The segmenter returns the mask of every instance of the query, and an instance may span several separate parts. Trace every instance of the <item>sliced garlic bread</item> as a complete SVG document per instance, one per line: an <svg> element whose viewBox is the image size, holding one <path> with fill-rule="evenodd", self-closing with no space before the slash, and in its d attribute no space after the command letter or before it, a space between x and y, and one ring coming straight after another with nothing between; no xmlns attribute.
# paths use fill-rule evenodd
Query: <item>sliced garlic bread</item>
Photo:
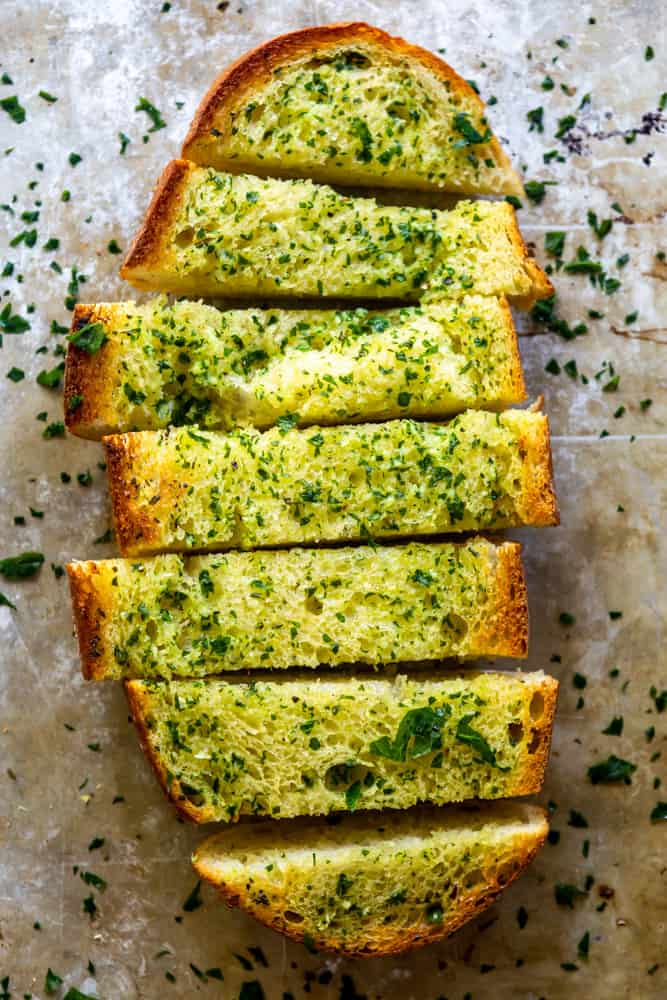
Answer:
<svg viewBox="0 0 667 1000"><path fill-rule="evenodd" d="M68 430L83 437L195 423L206 429L229 429L234 423L265 428L297 413L299 424L339 423L404 416L442 418L471 407L496 409L522 402L525 392L516 335L506 300L480 296L379 311L356 309L343 311L254 309L220 311L201 302L181 301L172 304L162 295L144 304L128 302L76 306L72 327L74 342L68 348L65 385L65 413Z"/></svg>
<svg viewBox="0 0 667 1000"><path fill-rule="evenodd" d="M475 799L493 799L533 793L540 790L548 756L558 684L540 672L528 674L490 673L383 679L348 677L256 680L249 684L219 679L179 681L128 681L125 687L144 750L166 791L182 813L197 822L234 821L246 815L288 818L357 809L404 808L424 801L439 804Z"/></svg>
<svg viewBox="0 0 667 1000"><path fill-rule="evenodd" d="M228 828L201 843L192 858L197 873L220 891L229 907L240 907L267 926L313 948L353 956L367 957L398 954L446 937L490 906L504 889L528 867L546 839L548 828L545 811L534 806L516 803L492 803L480 808L416 808L409 811L346 815L336 825L318 819L246 824Z"/></svg>
<svg viewBox="0 0 667 1000"><path fill-rule="evenodd" d="M278 37L244 54L215 80L199 107L183 148L183 158L218 169L279 177L309 177L326 183L482 194L523 194L522 183L489 127L483 102L470 84L433 53L363 23L345 23L308 28Z"/></svg>
<svg viewBox="0 0 667 1000"><path fill-rule="evenodd" d="M401 420L386 423L287 429L285 419L269 431L206 432L187 427L106 437L104 441L118 543L124 555L150 554L161 551L194 551L332 542L349 539L395 537L557 523L558 517L552 481L548 423L543 413L515 409L501 414L468 410L445 425Z"/></svg>
<svg viewBox="0 0 667 1000"><path fill-rule="evenodd" d="M460 202L451 212L400 206L382 206L370 198L349 197L308 180L282 180L226 174L181 160L170 163L161 177L145 219L120 272L135 288L196 296L248 298L297 296L325 298L417 301L426 295L452 298L471 293L508 296L515 304L527 307L553 291L548 278L527 254L512 208L507 202Z"/></svg>
<svg viewBox="0 0 667 1000"><path fill-rule="evenodd" d="M230 670L301 667L358 662L376 664L484 655L525 656L527 647L527 599L518 543L495 544L478 537L462 544L442 543L327 549L298 549L188 557L164 555L142 562L119 559L72 563L68 567L83 673L90 679L129 677L198 677Z"/></svg>

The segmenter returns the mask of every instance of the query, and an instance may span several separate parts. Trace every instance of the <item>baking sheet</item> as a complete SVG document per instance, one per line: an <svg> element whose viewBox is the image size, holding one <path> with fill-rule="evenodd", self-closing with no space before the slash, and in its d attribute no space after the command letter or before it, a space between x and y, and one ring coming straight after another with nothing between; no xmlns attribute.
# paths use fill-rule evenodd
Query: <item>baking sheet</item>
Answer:
<svg viewBox="0 0 667 1000"><path fill-rule="evenodd" d="M69 985L102 998L237 997L243 983L260 981L267 1000L284 997L449 998L657 998L667 995L665 823L650 823L651 810L667 793L653 784L663 776L667 712L659 712L649 689L665 690L667 400L666 264L655 253L667 249L664 118L653 116L665 87L665 7L657 2L548 3L501 0L393 2L298 0L291 4L173 0L116 0L112 2L2 0L2 71L14 82L0 85L0 99L17 95L28 117L18 125L0 108L0 174L4 204L2 263L13 262L14 274L2 278L3 302L30 322L29 332L5 335L0 354L0 557L35 548L47 556L39 578L0 587L17 609L0 608L0 786L0 984L9 976L4 995L45 997L44 978L49 966ZM549 778L540 801L551 804L559 843L547 845L531 869L490 911L451 940L402 958L353 962L313 955L221 905L206 888L199 908L185 913L182 906L196 882L187 858L203 832L178 822L141 758L120 689L114 685L86 686L80 681L65 580L52 571L70 559L112 555L113 546L96 542L110 525L100 447L71 438L43 440L44 426L61 419L61 394L36 385L36 374L57 364L50 324L69 322L64 300L73 267L88 278L78 291L82 301L130 297L108 243L127 247L159 171L177 152L196 104L216 72L252 44L301 26L359 17L436 50L496 101L490 112L493 125L531 179L555 181L540 205L525 204L519 219L543 263L545 231L566 231L566 260L582 245L623 285L611 296L592 288L587 276L561 274L556 278L561 316L590 324L588 335L568 342L521 317L522 351L530 393L544 392L553 430L555 470L562 512L561 528L518 533L525 542L532 617L530 668L547 668L562 680L562 688ZM631 785L591 786L587 767L613 753L637 765ZM559 118L577 115L578 155L554 137ZM601 242L589 228L586 211L617 219L624 216ZM142 96L160 109L167 128L149 133L150 119L134 109ZM555 902L556 882L586 887L571 909ZM544 372L551 359L575 363L588 380ZM543 105L545 133L529 132L526 112ZM607 362L620 377L616 391L602 391L612 376L593 377ZM36 228L36 246L6 245L19 233ZM614 715L625 720L621 737L602 734ZM104 892L81 879L89 871L107 882ZM570 810L582 812L588 827L572 826ZM16 384L4 376L14 366L27 376ZM50 236L61 241L56 252L41 249ZM558 622L562 611L576 616L570 628ZM24 222L20 213L37 210L38 223ZM622 132L647 130L628 145ZM552 148L566 161L542 162ZM121 157L119 132L132 140ZM545 75L555 80L553 91L540 88ZM588 933L588 958L577 954ZM95 919L83 908L92 895ZM605 314L589 322L589 308Z"/></svg>

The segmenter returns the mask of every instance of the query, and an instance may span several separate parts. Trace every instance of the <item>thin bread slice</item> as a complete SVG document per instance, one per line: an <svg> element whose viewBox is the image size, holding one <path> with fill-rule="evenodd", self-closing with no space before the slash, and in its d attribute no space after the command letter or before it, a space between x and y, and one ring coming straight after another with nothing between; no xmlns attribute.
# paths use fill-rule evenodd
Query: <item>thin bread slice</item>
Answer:
<svg viewBox="0 0 667 1000"><path fill-rule="evenodd" d="M317 543L494 529L526 525L552 525L559 521L552 479L547 416L527 410L511 410L500 414L468 410L445 425L402 420L381 423L298 429L289 427L289 417L267 432L248 429L225 433L179 428L106 437L104 441L117 538L123 555L145 555L163 551L199 551Z"/></svg>
<svg viewBox="0 0 667 1000"><path fill-rule="evenodd" d="M395 955L445 938L486 909L526 869L544 843L549 829L545 811L529 804L495 803L479 808L417 808L409 811L346 815L335 826L321 820L270 821L228 828L201 843L191 859L198 874L220 891L229 907L240 907L263 924L314 949L361 957Z"/></svg>
<svg viewBox="0 0 667 1000"><path fill-rule="evenodd" d="M427 295L454 298L467 294L505 295L518 305L527 307L553 292L549 280L527 253L516 222L514 210L507 202L463 201L450 211L400 206L382 206L370 198L350 197L308 180L265 179L246 174L230 175L180 160L170 162L159 181L145 219L121 269L121 275L138 289L190 295L239 298L290 297L416 301Z"/></svg>
<svg viewBox="0 0 667 1000"><path fill-rule="evenodd" d="M70 343L66 362L65 415L68 429L79 436L96 439L106 434L163 428L170 424L197 424L205 429L229 429L234 423L265 428L296 414L300 425L409 417L445 418L467 408L498 409L524 401L525 391L516 335L507 301L493 297L470 296L458 301L444 301L381 311L248 309L221 311L201 302L181 301L172 304L162 295L146 303L123 302L76 306L71 331L85 346Z"/></svg>
<svg viewBox="0 0 667 1000"><path fill-rule="evenodd" d="M423 801L435 804L531 794L540 790L548 757L558 683L539 671L531 674L487 673L387 679L340 676L322 681L319 676L238 682L219 679L180 681L127 681L126 686L130 707L144 749L163 787L181 813L196 822L235 821L244 816L290 817L379 808L405 808Z"/></svg>
<svg viewBox="0 0 667 1000"><path fill-rule="evenodd" d="M489 127L484 104L471 85L435 54L359 21L308 28L279 36L244 54L216 79L199 106L183 148L183 158L215 169L277 177L308 177L326 183L479 194L523 194L523 184Z"/></svg>
<svg viewBox="0 0 667 1000"><path fill-rule="evenodd" d="M71 563L68 568L83 674L90 679L130 677L198 677L230 670L301 667L359 662L374 664L486 655L525 657L528 625L526 590L518 543L495 544L478 537L460 545L442 543L327 549L298 549L188 557L162 555L141 563L119 559Z"/></svg>

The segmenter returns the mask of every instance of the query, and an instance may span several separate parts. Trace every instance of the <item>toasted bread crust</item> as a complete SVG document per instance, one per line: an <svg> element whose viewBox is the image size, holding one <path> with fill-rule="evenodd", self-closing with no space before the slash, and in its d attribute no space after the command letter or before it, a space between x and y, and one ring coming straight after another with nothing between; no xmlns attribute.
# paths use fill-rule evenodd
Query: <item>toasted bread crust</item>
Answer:
<svg viewBox="0 0 667 1000"><path fill-rule="evenodd" d="M103 621L113 609L113 597L106 585L104 573L92 562L77 562L66 565L70 586L70 592L80 656L82 674L86 680L100 680L109 675L108 655L103 636Z"/></svg>
<svg viewBox="0 0 667 1000"><path fill-rule="evenodd" d="M420 63L440 80L449 85L452 92L475 104L482 115L486 112L485 104L470 85L445 62L433 53L363 22L343 22L308 28L284 34L260 45L241 56L216 78L200 103L183 145L182 157L201 164L233 170L239 168L239 162L211 158L211 128L218 123L248 94L267 82L276 68L315 51L346 44L360 43L382 49L390 57L410 58ZM496 161L513 184L504 188L507 193L523 194L523 185L510 160L495 136L488 142ZM431 190L434 186L424 183L424 189ZM386 179L374 178L379 183L387 183Z"/></svg>
<svg viewBox="0 0 667 1000"><path fill-rule="evenodd" d="M448 937L493 904L498 897L530 864L546 840L548 829L547 815L543 811L542 824L538 832L526 832L514 869L473 894L468 894L458 909L454 909L441 924L421 926L412 930L405 928L393 928L389 925L380 925L370 930L364 940L337 939L333 937L316 937L313 943L318 951L331 952L352 957L376 957L398 955ZM251 901L250 893L243 887L232 887L221 883L214 868L196 852L191 860L198 874L220 892L227 906L242 908L260 923L298 942L303 942L305 935L296 924L287 922L269 906L261 906Z"/></svg>
<svg viewBox="0 0 667 1000"><path fill-rule="evenodd" d="M512 296L512 303L516 308L524 310L532 308L536 301L546 298L554 294L554 288L548 276L530 254L520 229L514 208L508 204L510 211L508 215L507 232L509 240L516 249L524 264L525 271L531 281L531 293L527 296Z"/></svg>
<svg viewBox="0 0 667 1000"><path fill-rule="evenodd" d="M140 440L134 432L128 434L105 436L103 440L107 469L109 490L111 501L116 538L121 554L131 556L140 555L146 551L154 551L156 541L160 538L159 522L149 517L145 509L136 503L138 492L138 483L132 472L135 462L135 455L140 453Z"/></svg>
<svg viewBox="0 0 667 1000"><path fill-rule="evenodd" d="M97 440L105 432L109 420L114 420L114 410L111 398L111 385L108 375L112 364L111 357L115 352L115 345L107 341L94 356L70 342L66 358L64 393L64 416L67 429L78 436ZM75 307L71 327L72 334L89 323L101 322L106 328L114 325L114 306L77 303ZM72 410L72 402L77 397L82 399Z"/></svg>
<svg viewBox="0 0 667 1000"><path fill-rule="evenodd" d="M497 547L498 566L496 570L494 582L495 604L495 613L489 615L486 631L481 629L477 637L481 651L490 649L494 650L493 655L520 658L527 657L529 619L526 581L521 556L522 545L514 542L505 542Z"/></svg>
<svg viewBox="0 0 667 1000"><path fill-rule="evenodd" d="M527 400L527 394L517 332L508 300L506 296L502 295L498 297L498 303L504 315L504 327L507 331L510 342L508 348L511 354L510 369L508 379L508 397L523 401Z"/></svg>
<svg viewBox="0 0 667 1000"><path fill-rule="evenodd" d="M131 715L136 728L141 749L149 762L166 796L182 817L197 824L201 824L216 820L212 807L202 808L196 806L183 793L178 779L174 778L168 784L166 768L152 741L148 721L150 712L149 701L142 683L130 680L123 683Z"/></svg>
<svg viewBox="0 0 667 1000"><path fill-rule="evenodd" d="M532 433L522 437L521 445L526 451L526 460L524 468L523 510L531 514L531 524L538 526L557 526L560 522L560 518L553 478L553 466L548 417L545 415L542 421L531 429Z"/></svg>
<svg viewBox="0 0 667 1000"><path fill-rule="evenodd" d="M151 288L150 284L142 284L141 269L154 266L164 267L165 258L170 256L168 235L180 209L182 197L190 174L196 167L186 160L172 160L164 170L157 183L143 222L128 251L120 270L120 276L138 288Z"/></svg>

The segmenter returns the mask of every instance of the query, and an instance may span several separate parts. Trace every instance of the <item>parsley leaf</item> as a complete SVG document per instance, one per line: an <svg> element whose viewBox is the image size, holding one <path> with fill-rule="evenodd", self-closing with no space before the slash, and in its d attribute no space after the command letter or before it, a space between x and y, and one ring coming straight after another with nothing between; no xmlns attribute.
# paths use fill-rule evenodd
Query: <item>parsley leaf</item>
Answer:
<svg viewBox="0 0 667 1000"><path fill-rule="evenodd" d="M28 578L34 576L39 570L44 562L44 558L43 554L35 552L25 552L15 557L11 557L0 560L0 574L7 579L15 580Z"/></svg>
<svg viewBox="0 0 667 1000"><path fill-rule="evenodd" d="M471 746L474 750L480 754L481 761L502 771L510 771L510 766L502 766L497 763L496 755L483 736L478 732L470 727L469 722L474 718L476 713L473 713L462 717L458 723L455 735L456 739Z"/></svg>
<svg viewBox="0 0 667 1000"><path fill-rule="evenodd" d="M488 143L492 136L490 129L486 127L484 133L480 133L471 122L469 114L464 112L456 112L453 117L453 129L462 136L462 140L457 140L454 144L454 148L463 148L472 145Z"/></svg>
<svg viewBox="0 0 667 1000"><path fill-rule="evenodd" d="M442 748L442 728L446 718L452 713L448 705L434 709L430 707L409 710L400 722L393 741L387 735L370 743L370 753L398 762L402 762L424 756Z"/></svg>
<svg viewBox="0 0 667 1000"><path fill-rule="evenodd" d="M593 784L604 784L615 783L623 781L627 784L631 784L631 776L636 769L636 765L612 754L606 760L593 765L589 768L587 773L589 778Z"/></svg>
<svg viewBox="0 0 667 1000"><path fill-rule="evenodd" d="M102 322L90 322L80 327L69 335L66 339L73 345L91 355L96 354L108 340Z"/></svg>
<svg viewBox="0 0 667 1000"><path fill-rule="evenodd" d="M151 120L152 126L147 130L151 133L166 127L166 123L162 118L160 111L151 103L146 98L141 97L137 105L134 110L137 111L145 112Z"/></svg>

